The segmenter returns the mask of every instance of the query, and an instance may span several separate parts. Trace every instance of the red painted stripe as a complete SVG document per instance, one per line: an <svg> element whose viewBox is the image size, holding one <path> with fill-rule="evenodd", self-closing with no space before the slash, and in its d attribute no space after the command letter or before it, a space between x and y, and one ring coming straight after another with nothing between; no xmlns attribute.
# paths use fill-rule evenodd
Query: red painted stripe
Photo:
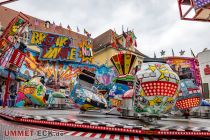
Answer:
<svg viewBox="0 0 210 140"><path fill-rule="evenodd" d="M124 140L124 135L120 135L120 139L119 137L120 140Z"/></svg>
<svg viewBox="0 0 210 140"><path fill-rule="evenodd" d="M73 133L72 132L71 136L74 136L80 132L81 131L77 131Z"/></svg>
<svg viewBox="0 0 210 140"><path fill-rule="evenodd" d="M149 137L149 140L153 140L153 138L151 137Z"/></svg>
<svg viewBox="0 0 210 140"><path fill-rule="evenodd" d="M70 132L65 131L67 132L63 132L64 136L65 135Z"/></svg>
<svg viewBox="0 0 210 140"><path fill-rule="evenodd" d="M129 138L130 140L134 140L134 136L129 136Z"/></svg>
<svg viewBox="0 0 210 140"><path fill-rule="evenodd" d="M81 135L79 135L83 137L88 134L88 132L85 132Z"/></svg>
<svg viewBox="0 0 210 140"><path fill-rule="evenodd" d="M144 140L144 138L140 136L139 135L139 140Z"/></svg>
<svg viewBox="0 0 210 140"><path fill-rule="evenodd" d="M110 139L114 139L115 135L113 134L111 134L110 137Z"/></svg>
<svg viewBox="0 0 210 140"><path fill-rule="evenodd" d="M94 133L90 135L90 137L94 137L98 134L96 133Z"/></svg>
<svg viewBox="0 0 210 140"><path fill-rule="evenodd" d="M103 133L102 133L100 137L98 138L103 138L107 135Z"/></svg>

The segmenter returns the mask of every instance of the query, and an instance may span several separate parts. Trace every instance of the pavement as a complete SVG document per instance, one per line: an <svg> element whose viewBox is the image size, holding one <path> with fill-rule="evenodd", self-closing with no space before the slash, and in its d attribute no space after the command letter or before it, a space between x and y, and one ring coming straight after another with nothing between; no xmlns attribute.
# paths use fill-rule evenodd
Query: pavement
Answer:
<svg viewBox="0 0 210 140"><path fill-rule="evenodd" d="M163 118L160 120L158 120L156 124L147 124L141 120L133 119L128 118L130 119L123 118L117 115L104 115L97 111L93 112L94 111L88 112L84 113L86 114L81 114L80 115L79 110L75 109L63 110L48 110L40 108L9 108L11 109L19 112L20 113L31 115L37 115L48 116L53 117L70 119L83 120L95 121L108 122L118 123L127 124L132 124L148 126L148 127L151 126L168 127L176 126L191 127L210 127L210 121L207 120L209 119L193 118L188 119L172 118Z"/></svg>
<svg viewBox="0 0 210 140"><path fill-rule="evenodd" d="M51 124L58 122L57 121L61 122L74 121L74 124L67 124L74 126L83 126L83 124L91 124L90 128L98 127L103 126L110 127L114 127L113 130L119 129L124 129L130 131L130 129L136 129L135 132L138 129L139 132L146 130L162 130L166 131L167 129L173 133L175 133L171 131L184 131L183 134L198 132L198 133L202 132L205 136L209 134L210 130L210 121L203 119L196 118L186 119L180 119L164 118L156 123L158 124L147 124L139 120L133 119L126 119L116 115L105 115L98 112L87 112L84 114L80 114L79 110L75 109L61 110L50 110L42 108L7 108L6 110L6 114L15 116L13 115L17 114L13 112L18 112L18 114L25 114L24 117L33 117L33 119L42 122L42 120L49 120ZM10 122L10 127L5 127L6 125L1 126L1 136L6 136L6 139L14 140L14 136L9 136L15 134L11 134L7 136L5 135L8 129L14 127L14 130L19 130L19 128L26 129L25 127L33 127L35 132L33 136L29 139L68 139L73 137L73 139L87 139L91 138L100 139L130 139L134 140L139 139L157 139L149 136L148 137L134 134L120 133L115 132L115 133L99 131L87 130L83 133L84 129L73 129L67 128L69 129L61 130L64 129L58 126L57 125L54 136L37 135L37 131L41 129L41 131L48 130L51 132L55 128L41 127L45 125L34 125L30 126L26 121L24 124L15 122ZM5 110L1 110L1 112L5 112ZM180 132L174 132L178 134ZM61 136L60 134L65 134Z"/></svg>
<svg viewBox="0 0 210 140"><path fill-rule="evenodd" d="M100 133L88 132L64 130L48 128L35 125L25 124L24 125L21 123L13 122L0 118L0 140L21 140L25 139L30 140L76 140L84 140L88 139L97 140L106 140L104 139L111 140L109 139L116 140L166 140L169 138L157 138L150 136L151 137L141 136L122 135L112 134ZM25 132L33 132L31 136L30 134L27 136L24 134L26 133L18 134L18 131ZM176 140L174 139L169 139L172 140ZM16 134L13 133L17 132L16 133Z"/></svg>

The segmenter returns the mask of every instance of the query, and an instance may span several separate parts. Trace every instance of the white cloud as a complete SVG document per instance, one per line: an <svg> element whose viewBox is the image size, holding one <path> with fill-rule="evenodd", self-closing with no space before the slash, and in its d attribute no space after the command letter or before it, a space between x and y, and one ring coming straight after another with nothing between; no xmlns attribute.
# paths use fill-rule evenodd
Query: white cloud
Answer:
<svg viewBox="0 0 210 140"><path fill-rule="evenodd" d="M190 47L197 53L207 47L209 49L210 23L193 22L180 20L177 1L162 0L161 2L156 0L87 0L49 0L22 0L6 5L9 7L18 11L20 11L44 20L55 21L57 25L61 22L64 27L69 24L75 31L78 25L81 29L86 28L95 37L109 29L113 29L115 28L118 33L121 33L122 26L123 24L126 31L128 26L129 29L134 29L138 40L138 49L147 55L153 57L154 52L156 52L157 56L161 56L159 52L163 49L167 51L166 54L171 56L171 47L178 56L181 49L186 50L186 55L190 55Z"/></svg>

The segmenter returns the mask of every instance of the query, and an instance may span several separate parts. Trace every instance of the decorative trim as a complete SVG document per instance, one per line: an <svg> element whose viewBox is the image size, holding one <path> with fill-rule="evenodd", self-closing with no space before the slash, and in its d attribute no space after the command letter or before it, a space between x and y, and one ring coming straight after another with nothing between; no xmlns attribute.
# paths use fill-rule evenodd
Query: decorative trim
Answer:
<svg viewBox="0 0 210 140"><path fill-rule="evenodd" d="M19 112L8 109L2 109L4 108L0 109L0 115L1 117L6 118L13 121L25 123L29 123L43 125L65 127L73 128L86 129L93 131L100 131L116 133L121 133L134 134L139 135L139 134L143 135L170 136L200 136L204 137L206 136L210 136L210 127L190 127L178 126L158 127L156 126L146 127L142 125L130 124L115 123L109 122L94 121L86 120L80 120L63 118L44 116L34 115L30 115L19 113Z"/></svg>

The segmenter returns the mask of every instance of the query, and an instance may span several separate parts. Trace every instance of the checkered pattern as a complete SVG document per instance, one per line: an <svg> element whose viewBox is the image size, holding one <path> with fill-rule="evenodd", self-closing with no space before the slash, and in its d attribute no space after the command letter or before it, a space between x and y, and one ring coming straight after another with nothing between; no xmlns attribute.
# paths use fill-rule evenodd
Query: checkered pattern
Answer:
<svg viewBox="0 0 210 140"><path fill-rule="evenodd" d="M210 0L194 0L194 4L196 9L199 8L200 8L210 3Z"/></svg>
<svg viewBox="0 0 210 140"><path fill-rule="evenodd" d="M39 121L55 122L72 123L78 125L84 125L97 126L101 126L115 128L129 129L142 130L147 130L151 131L155 130L164 131L183 131L202 132L210 132L210 127L193 127L175 126L152 126L146 127L142 125L132 124L117 123L109 122L95 121L85 120L81 120L62 118L52 117L48 116L30 115L22 114L12 110L6 109L1 109L0 112L0 116L4 117L6 116L10 118L16 118L16 119L20 118L25 119L29 119ZM208 133L209 134L210 136L210 133Z"/></svg>

